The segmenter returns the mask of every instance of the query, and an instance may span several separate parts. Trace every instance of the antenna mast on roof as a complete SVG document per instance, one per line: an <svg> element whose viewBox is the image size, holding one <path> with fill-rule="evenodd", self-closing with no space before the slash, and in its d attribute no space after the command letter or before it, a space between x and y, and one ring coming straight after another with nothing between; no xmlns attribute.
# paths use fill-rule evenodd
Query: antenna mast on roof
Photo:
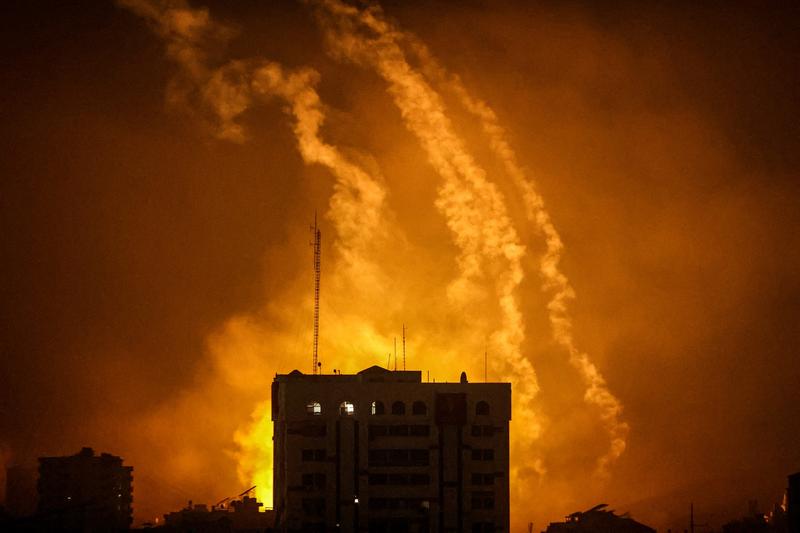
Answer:
<svg viewBox="0 0 800 533"><path fill-rule="evenodd" d="M488 338L485 344L484 359L484 383L488 382Z"/></svg>
<svg viewBox="0 0 800 533"><path fill-rule="evenodd" d="M394 369L396 372L397 368L397 352L396 347L397 349L396 337L394 337Z"/></svg>
<svg viewBox="0 0 800 533"><path fill-rule="evenodd" d="M406 344L405 326L403 323L402 330L402 342L403 364L403 369L405 372L406 368L406 348L405 350Z"/></svg>
<svg viewBox="0 0 800 533"><path fill-rule="evenodd" d="M319 330L319 313L320 291L321 259L321 232L317 225L317 216L315 211L314 225L312 229L314 236L313 246L314 254L313 264L314 270L314 306L313 329L313 375L319 372L318 350Z"/></svg>

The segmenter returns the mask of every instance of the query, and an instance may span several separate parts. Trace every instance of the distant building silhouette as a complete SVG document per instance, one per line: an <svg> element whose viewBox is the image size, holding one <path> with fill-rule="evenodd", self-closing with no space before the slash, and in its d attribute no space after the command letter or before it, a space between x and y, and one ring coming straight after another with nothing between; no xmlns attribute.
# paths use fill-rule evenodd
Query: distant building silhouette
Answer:
<svg viewBox="0 0 800 533"><path fill-rule="evenodd" d="M51 530L90 531L95 532L118 531L128 529L132 522L132 467L123 465L122 458L105 453L96 456L91 448L83 448L78 454L64 457L43 457L39 459L38 506L39 523L45 528Z"/></svg>
<svg viewBox="0 0 800 533"><path fill-rule="evenodd" d="M722 527L722 533L788 533L788 528L785 509L787 499L785 495L783 504L775 504L768 513L761 513L756 500L750 500L748 503L748 513L744 517L725 523Z"/></svg>
<svg viewBox="0 0 800 533"><path fill-rule="evenodd" d="M787 517L789 533L800 533L800 472L788 475L788 484L786 497L787 501Z"/></svg>
<svg viewBox="0 0 800 533"><path fill-rule="evenodd" d="M190 501L187 507L179 511L165 514L162 530L174 532L211 533L260 532L271 531L274 521L274 514L272 510L261 511L262 504L254 498L245 496L240 500L235 500L224 506L213 506L210 510L206 504L194 504Z"/></svg>
<svg viewBox="0 0 800 533"><path fill-rule="evenodd" d="M567 516L565 522L556 522L549 524L545 533L655 533L654 529L640 523L625 515L617 515L614 511L606 509L607 504L601 504L583 512L576 512Z"/></svg>
<svg viewBox="0 0 800 533"><path fill-rule="evenodd" d="M37 469L33 467L19 466L12 466L6 468L6 509L9 515L13 517L24 517L32 515L36 511L37 503Z"/></svg>
<svg viewBox="0 0 800 533"><path fill-rule="evenodd" d="M722 527L722 533L783 533L783 530L776 530L774 526L768 522L763 514L754 513L739 519L725 523Z"/></svg>
<svg viewBox="0 0 800 533"><path fill-rule="evenodd" d="M276 376L272 386L272 418L274 422L274 504L276 515L276 531L325 531L484 532L509 530L509 421L511 416L510 383L468 383L464 374L459 383L422 383L420 371L390 371L375 365L354 375L305 375L298 371Z"/></svg>

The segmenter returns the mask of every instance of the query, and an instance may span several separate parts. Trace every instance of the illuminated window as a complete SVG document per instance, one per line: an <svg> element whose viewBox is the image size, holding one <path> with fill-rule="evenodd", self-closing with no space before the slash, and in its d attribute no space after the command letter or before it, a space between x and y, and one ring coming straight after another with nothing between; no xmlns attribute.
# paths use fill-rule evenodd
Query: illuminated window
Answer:
<svg viewBox="0 0 800 533"><path fill-rule="evenodd" d="M321 415L322 410L321 408L321 404L318 402L311 402L306 405L307 412L308 414L317 415Z"/></svg>
<svg viewBox="0 0 800 533"><path fill-rule="evenodd" d="M374 415L381 415L385 414L385 409L384 404L380 401L373 401L371 405L371 414Z"/></svg>
<svg viewBox="0 0 800 533"><path fill-rule="evenodd" d="M350 416L354 414L355 410L354 405L352 402L345 401L341 403L340 408L340 414Z"/></svg>

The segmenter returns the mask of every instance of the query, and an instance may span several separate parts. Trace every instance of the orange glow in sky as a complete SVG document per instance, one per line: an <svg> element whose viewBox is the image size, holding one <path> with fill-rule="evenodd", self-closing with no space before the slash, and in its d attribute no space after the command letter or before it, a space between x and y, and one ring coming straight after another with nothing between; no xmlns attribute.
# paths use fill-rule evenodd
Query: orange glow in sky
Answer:
<svg viewBox="0 0 800 533"><path fill-rule="evenodd" d="M7 37L14 66L7 81L4 176L12 176L0 198L9 229L3 233L6 333L2 340L8 379L0 438L2 464L30 462L39 454L72 453L84 445L123 456L134 468L137 524L194 501L212 503L256 484L256 496L269 506L272 496L270 386L275 373L311 372L313 274L308 226L317 211L323 238L319 354L324 372L354 373L372 365L390 366L405 325L407 365L438 381L483 380L486 355L488 380L512 382L512 526L545 529L547 522L604 501L659 529L682 528L688 500L721 516L749 498L770 502L800 458L792 437L800 428L791 408L799 402L795 358L800 267L797 112L793 81L797 45L780 10L731 7L724 15L709 7L567 4L410 2L365 7L340 0L250 3L172 0L122 0L91 13L30 11Z"/></svg>

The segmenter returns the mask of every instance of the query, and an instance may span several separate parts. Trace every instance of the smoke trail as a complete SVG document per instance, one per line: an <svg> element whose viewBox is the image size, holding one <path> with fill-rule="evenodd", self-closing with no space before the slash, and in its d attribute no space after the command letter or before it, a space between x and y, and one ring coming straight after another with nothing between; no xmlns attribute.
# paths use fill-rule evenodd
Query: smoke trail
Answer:
<svg viewBox="0 0 800 533"><path fill-rule="evenodd" d="M598 407L602 421L611 438L608 452L597 460L597 474L604 475L608 474L608 467L620 457L625 449L629 426L620 419L623 408L621 403L610 391L604 378L586 353L579 350L574 341L572 319L568 309L568 302L575 298L575 293L568 280L559 267L563 247L563 243L545 206L543 198L536 188L534 183L526 177L508 140L508 135L494 111L486 102L472 96L457 75L449 74L432 55L426 45L410 34L404 33L402 37L420 61L426 75L446 87L468 111L479 118L482 128L489 139L491 149L502 163L506 172L520 192L524 201L527 217L544 237L546 248L539 264L539 270L543 283L543 290L552 294L547 306L554 339L568 352L570 364L579 372L586 387L584 398L586 402Z"/></svg>
<svg viewBox="0 0 800 533"><path fill-rule="evenodd" d="M238 121L242 114L258 102L276 99L286 104L285 110L293 119L293 130L301 157L308 164L319 164L329 169L336 179L327 217L333 222L337 234L336 247L340 255L343 279L359 279L359 287L368 289L386 284L382 270L369 258L386 237L385 210L386 190L382 178L369 173L343 155L339 149L321 139L320 130L325 119L324 107L315 87L319 79L318 72L308 68L289 70L276 62L260 59L230 61L216 68L212 66L212 50L218 51L235 34L232 30L212 20L207 9L191 8L185 0L119 0L120 4L148 21L165 43L167 56L180 68L167 90L168 102L191 112L221 139L237 142L246 141L246 133ZM271 501L272 429L266 404L259 404L253 413L251 422L232 436L240 449L235 454L241 481L258 485L257 496L263 501ZM235 360L236 334L232 338L218 339L213 350L214 356Z"/></svg>
<svg viewBox="0 0 800 533"><path fill-rule="evenodd" d="M208 50L221 48L234 34L232 30L212 20L207 9L190 7L185 0L119 0L121 4L150 22L154 30L166 43L167 56L180 67L168 90L168 101L199 115L212 129L218 138L243 143L247 134L237 119L257 102L278 99L285 103L294 121L293 129L301 156L306 164L319 164L328 168L336 178L334 193L331 197L328 216L335 225L338 238L336 245L347 267L364 280L376 280L381 273L374 263L367 260L368 250L376 245L387 225L383 223L386 192L382 177L372 175L343 155L339 149L321 139L320 130L325 119L324 107L315 87L319 80L319 74L311 68L288 70L278 63L261 59L231 61L216 69L209 66L211 54Z"/></svg>
<svg viewBox="0 0 800 533"><path fill-rule="evenodd" d="M515 424L519 429L512 444L512 454L528 457L542 429L532 404L539 391L535 371L520 349L526 333L516 294L523 277L522 261L525 250L513 226L503 196L467 150L445 112L441 97L426 78L435 62L423 62L426 70L420 73L409 64L402 47L408 37L383 20L380 10L359 11L336 0L320 1L332 50L344 57L372 67L388 82L389 90L409 129L417 136L432 165L442 178L436 203L446 222L460 251L457 261L460 276L447 287L450 300L458 308L481 297L481 286L492 283L501 321L491 336L491 351L504 356L491 359L497 375L514 383ZM357 279L366 294L375 297L386 284L381 271L370 258L379 256L387 241L379 242L387 228L386 189L381 177L365 170L320 136L326 112L316 89L319 73L307 68L289 69L276 62L258 59L217 62L214 57L235 32L211 20L207 9L191 9L184 0L119 0L122 4L146 19L165 42L168 56L179 68L167 91L168 102L188 109L219 138L237 142L246 141L247 133L239 122L243 114L254 105L269 101L280 101L289 116L302 160L327 167L336 179L328 216L336 227L338 249L344 266L340 280ZM574 293L558 267L562 244L533 185L526 180L491 109L477 101L462 102L479 116L494 149L523 193L530 214L547 238L547 251L540 265L546 289L555 293L548 306L556 338L570 350L570 357L588 384L586 399L601 406L609 428L617 421L620 407L591 361L573 347L572 328L566 305ZM233 435L240 448L237 455L241 476L249 481L266 477L271 465L271 429L265 404L255 409L251 424ZM387 343L374 317L357 316L337 323L339 330L330 336L341 346L352 346L352 338L371 349ZM515 479L545 472L539 458L513 461ZM222 368L237 348L225 332L213 351ZM274 342L278 330L261 333L244 332L248 344L253 336ZM616 457L624 450L624 432L619 435ZM459 351L448 345L448 357Z"/></svg>
<svg viewBox="0 0 800 533"><path fill-rule="evenodd" d="M449 286L449 294L455 301L465 301L471 297L476 280L486 276L488 267L499 267L495 289L501 316L501 325L490 337L495 351L502 354L499 370L504 378L514 382L516 413L516 423L526 428L515 441L516 448L530 454L531 445L541 433L541 422L534 412L532 403L539 390L535 372L531 364L522 354L520 346L524 338L524 326L515 293L523 277L521 261L525 251L512 224L502 195L469 153L447 117L440 96L408 62L397 41L398 32L382 18L378 8L360 10L336 0L321 0L318 13L332 51L349 60L372 67L388 82L389 91L400 111L407 127L420 141L432 165L443 180L435 205L444 215L460 252L458 259L459 277ZM540 460L526 463L522 461L515 462L518 475L530 473L531 466L539 475L544 471ZM370 30L370 36L365 35L364 29Z"/></svg>

